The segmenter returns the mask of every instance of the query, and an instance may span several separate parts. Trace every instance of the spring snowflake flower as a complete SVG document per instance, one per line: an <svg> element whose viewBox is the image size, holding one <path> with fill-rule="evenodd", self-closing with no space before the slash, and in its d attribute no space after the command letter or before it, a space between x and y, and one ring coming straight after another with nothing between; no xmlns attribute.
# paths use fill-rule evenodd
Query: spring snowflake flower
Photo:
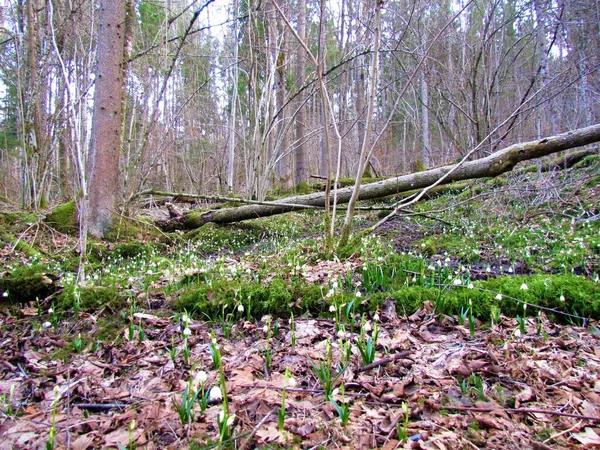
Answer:
<svg viewBox="0 0 600 450"><path fill-rule="evenodd" d="M474 285L473 283L469 283L467 287L469 288L467 289L474 289Z"/></svg>
<svg viewBox="0 0 600 450"><path fill-rule="evenodd" d="M239 304L237 308L238 312L242 313L243 311L244 313L244 306L241 304Z"/></svg>
<svg viewBox="0 0 600 450"><path fill-rule="evenodd" d="M523 283L520 287L521 290L528 290L528 285L525 283Z"/></svg>
<svg viewBox="0 0 600 450"><path fill-rule="evenodd" d="M235 414L233 414L229 416L227 420L227 427L231 427L233 424L235 420Z"/></svg>
<svg viewBox="0 0 600 450"><path fill-rule="evenodd" d="M496 300L501 301L503 297L502 298L502 294L498 293L500 294L497 294L495 298Z"/></svg>
<svg viewBox="0 0 600 450"><path fill-rule="evenodd" d="M55 311L51 308L48 309L48 314L53 314L54 312Z"/></svg>
<svg viewBox="0 0 600 450"><path fill-rule="evenodd" d="M208 377L207 373L205 371L201 370L196 375L194 379L194 384L197 386L206 382Z"/></svg>
<svg viewBox="0 0 600 450"><path fill-rule="evenodd" d="M563 302L565 301L565 299L564 295L561 294L559 298L560 301Z"/></svg>
<svg viewBox="0 0 600 450"><path fill-rule="evenodd" d="M51 322L47 321L45 321L42 326L45 328L50 328L52 326Z"/></svg>
<svg viewBox="0 0 600 450"><path fill-rule="evenodd" d="M287 383L284 385L287 387L294 388L297 384L297 382L294 377L290 377L287 379Z"/></svg>
<svg viewBox="0 0 600 450"><path fill-rule="evenodd" d="M191 329L188 327L186 327L183 331L183 335L186 336L190 336L192 333Z"/></svg>
<svg viewBox="0 0 600 450"><path fill-rule="evenodd" d="M457 278L453 280L453 285L456 285L457 286L462 284L462 281L458 278Z"/></svg>
<svg viewBox="0 0 600 450"><path fill-rule="evenodd" d="M342 329L341 329L337 332L337 336L341 339L344 339L346 336L346 332Z"/></svg>
<svg viewBox="0 0 600 450"><path fill-rule="evenodd" d="M214 386L210 389L209 398L212 401L217 401L222 399L222 392L219 386Z"/></svg>
<svg viewBox="0 0 600 450"><path fill-rule="evenodd" d="M365 332L368 332L372 330L372 327L370 323L369 322L365 322L365 323L363 328Z"/></svg>
<svg viewBox="0 0 600 450"><path fill-rule="evenodd" d="M355 294L357 298L363 297L362 296L362 295L360 291L356 291L356 294Z"/></svg>
<svg viewBox="0 0 600 450"><path fill-rule="evenodd" d="M333 305L330 305L329 310L329 312L333 312L332 313L336 311L336 309L335 305L331 304Z"/></svg>
<svg viewBox="0 0 600 450"><path fill-rule="evenodd" d="M2 296L5 298L9 296L9 295L8 291L4 291L6 292L3 292Z"/></svg>
<svg viewBox="0 0 600 450"><path fill-rule="evenodd" d="M378 320L379 322L380 317L378 313L375 313L373 316L373 320L377 322Z"/></svg>

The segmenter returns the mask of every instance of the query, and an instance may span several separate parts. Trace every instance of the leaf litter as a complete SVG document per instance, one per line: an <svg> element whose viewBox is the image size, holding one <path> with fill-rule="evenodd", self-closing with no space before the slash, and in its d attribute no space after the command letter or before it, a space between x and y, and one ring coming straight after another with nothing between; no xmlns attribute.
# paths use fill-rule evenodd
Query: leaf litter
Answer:
<svg viewBox="0 0 600 450"><path fill-rule="evenodd" d="M344 396L334 390L333 399L349 405L348 425L343 425L311 366L326 361L326 340L332 344L332 372L344 367L334 320L308 318L295 320L296 346L291 345L292 335L288 321L278 320L279 333L270 339L271 363L267 369L264 352L267 344L262 322L237 322L229 340L215 324L194 320L188 342L190 353L187 365L181 351L173 362L169 351L173 344L182 348L182 338L173 321L148 312L136 314L135 320L143 325L145 340L130 339L126 330L120 339L85 348L62 359L53 358L77 332L87 333L95 324L85 313L59 330L35 328L40 319L26 313L20 318L4 313L0 339L2 415L0 426L0 449L44 449L51 429L55 385L59 393L55 411L56 448L86 449L127 447L131 441L136 448L161 449L199 448L218 440L217 417L222 408L221 402L211 402L203 413L196 403L192 422L183 425L175 409L189 380L199 369L207 372L206 388L219 384L219 371L213 368L209 345L213 328L221 351L230 412L235 414L234 435L236 448L257 448L276 445L286 448L420 448L424 449L477 448L513 449L517 441L521 448L574 448L598 446L600 430L600 336L597 323L592 322L587 330L573 325L555 325L542 315L542 334L536 334L538 324L529 318L528 333L519 337L517 320L504 317L492 327L479 327L472 339L469 329L449 317L437 317L428 303L409 318L391 315L380 325L375 363L365 367L356 346L360 324L344 336L353 344L349 364L336 380L335 388L345 385ZM294 388L287 387L285 425L281 430L276 422L281 404L286 367L298 383ZM404 415L403 402L409 409L408 421Z"/></svg>

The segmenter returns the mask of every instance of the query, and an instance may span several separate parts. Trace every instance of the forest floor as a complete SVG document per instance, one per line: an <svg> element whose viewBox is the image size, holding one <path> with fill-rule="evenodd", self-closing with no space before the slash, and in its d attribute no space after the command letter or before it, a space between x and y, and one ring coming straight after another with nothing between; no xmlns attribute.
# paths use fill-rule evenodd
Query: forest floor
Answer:
<svg viewBox="0 0 600 450"><path fill-rule="evenodd" d="M208 226L199 233L164 237L140 232L134 242L92 243L85 287L75 283L77 240L38 222L9 221L13 234L44 252L45 256L24 256L8 244L0 250L2 307L0 330L0 449L55 449L298 448L411 448L436 449L459 448L580 448L600 445L600 224L600 169L597 158L577 168L543 175L523 173L477 183L415 206L417 216L394 219L346 258L323 259L318 213L298 213L226 227ZM376 212L360 215L356 227L374 223ZM27 289L38 294L31 300L24 298Z"/></svg>

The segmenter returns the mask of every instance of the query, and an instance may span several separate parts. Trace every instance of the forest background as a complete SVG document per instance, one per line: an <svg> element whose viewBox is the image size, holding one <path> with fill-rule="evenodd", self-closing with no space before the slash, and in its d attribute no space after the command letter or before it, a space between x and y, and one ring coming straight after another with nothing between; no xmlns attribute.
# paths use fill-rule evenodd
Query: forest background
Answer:
<svg viewBox="0 0 600 450"><path fill-rule="evenodd" d="M119 61L125 75L117 184L117 200L120 204L146 189L203 194L234 194L263 201L272 190L300 190L308 182L335 177L388 177L458 160L474 149L473 157L482 157L509 145L597 123L600 115L600 3L593 0L547 1L350 1L263 1L243 0L198 2L173 0L125 2L16 0L5 2L0 11L0 75L2 82L0 120L0 193L2 200L28 208L41 208L70 200L87 189L94 130L92 123L97 68L97 40L101 9L119 6L125 11L124 61Z"/></svg>

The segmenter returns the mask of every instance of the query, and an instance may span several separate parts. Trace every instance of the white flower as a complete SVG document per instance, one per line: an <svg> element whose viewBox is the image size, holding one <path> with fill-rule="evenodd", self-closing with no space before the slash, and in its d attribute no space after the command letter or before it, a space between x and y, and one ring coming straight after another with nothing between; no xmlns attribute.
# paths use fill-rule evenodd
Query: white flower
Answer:
<svg viewBox="0 0 600 450"><path fill-rule="evenodd" d="M522 283L522 285L520 287L521 290L528 290L528 285L526 283Z"/></svg>
<svg viewBox="0 0 600 450"><path fill-rule="evenodd" d="M186 336L190 336L192 334L192 330L191 332L190 328L186 327L183 331L183 335Z"/></svg>
<svg viewBox="0 0 600 450"><path fill-rule="evenodd" d="M491 268L489 266L486 268L486 272L489 273L491 272Z"/></svg>
<svg viewBox="0 0 600 450"><path fill-rule="evenodd" d="M263 331L265 334L268 333L269 329L269 326L268 325L264 325L263 327Z"/></svg>
<svg viewBox="0 0 600 450"><path fill-rule="evenodd" d="M462 284L462 281L458 278L457 278L453 280L453 285L457 285L457 286Z"/></svg>
<svg viewBox="0 0 600 450"><path fill-rule="evenodd" d="M373 317L374 322L375 321L379 321L380 317L378 313L375 313Z"/></svg>
<svg viewBox="0 0 600 450"><path fill-rule="evenodd" d="M527 303L524 303L523 306L523 310L526 311L527 307Z"/></svg>
<svg viewBox="0 0 600 450"><path fill-rule="evenodd" d="M337 332L337 336L341 339L344 339L346 335L346 334L345 330L341 329Z"/></svg>
<svg viewBox="0 0 600 450"><path fill-rule="evenodd" d="M8 291L4 291L6 292L3 292L2 296L5 298L8 297L9 294Z"/></svg>
<svg viewBox="0 0 600 450"><path fill-rule="evenodd" d="M51 308L48 309L48 314L53 314L54 312L55 311Z"/></svg>
<svg viewBox="0 0 600 450"><path fill-rule="evenodd" d="M367 332L371 331L372 329L372 327L370 323L369 322L365 322L363 328L364 331Z"/></svg>
<svg viewBox="0 0 600 450"><path fill-rule="evenodd" d="M52 326L51 322L47 321L45 321L42 326L45 328L50 328Z"/></svg>
<svg viewBox="0 0 600 450"><path fill-rule="evenodd" d="M331 289L327 292L326 297L327 298L328 298L332 297L335 293L336 292L332 289Z"/></svg>
<svg viewBox="0 0 600 450"><path fill-rule="evenodd" d="M502 294L498 293L495 298L496 300L501 301L503 297L502 298Z"/></svg>
<svg viewBox="0 0 600 450"><path fill-rule="evenodd" d="M333 305L330 305L329 310L329 312L336 312L336 308L335 305L331 304Z"/></svg>
<svg viewBox="0 0 600 450"><path fill-rule="evenodd" d="M184 323L188 323L189 321L189 317L185 314L184 313L181 317L181 319Z"/></svg>
<svg viewBox="0 0 600 450"><path fill-rule="evenodd" d="M130 431L134 431L136 425L136 421L134 420L132 420L129 425L129 429Z"/></svg>
<svg viewBox="0 0 600 450"><path fill-rule="evenodd" d="M559 298L560 301L563 302L565 301L565 299L564 295L561 294Z"/></svg>
<svg viewBox="0 0 600 450"><path fill-rule="evenodd" d="M516 329L514 332L514 335L517 337L521 337L521 333L520 329Z"/></svg>
<svg viewBox="0 0 600 450"><path fill-rule="evenodd" d="M243 304L239 304L237 308L238 312L242 313L243 311L244 313L244 308Z"/></svg>
<svg viewBox="0 0 600 450"><path fill-rule="evenodd" d="M235 414L233 414L229 416L227 420L227 427L231 427L233 424L235 420Z"/></svg>
<svg viewBox="0 0 600 450"><path fill-rule="evenodd" d="M356 291L356 294L355 294L357 298L363 297L362 296L362 295L360 291Z"/></svg>
<svg viewBox="0 0 600 450"><path fill-rule="evenodd" d="M210 400L214 401L222 399L222 393L221 389L217 386L213 386L210 390L209 397Z"/></svg>
<svg viewBox="0 0 600 450"><path fill-rule="evenodd" d="M467 287L469 288L467 289L474 289L474 285L473 283L469 283Z"/></svg>
<svg viewBox="0 0 600 450"><path fill-rule="evenodd" d="M289 387L294 388L297 384L297 382L294 377L289 377L287 380L286 387Z"/></svg>
<svg viewBox="0 0 600 450"><path fill-rule="evenodd" d="M508 270L509 273L513 273L513 271L512 267L509 267Z"/></svg>
<svg viewBox="0 0 600 450"><path fill-rule="evenodd" d="M207 380L208 377L206 372L202 370L196 374L196 375L194 379L194 383L196 386L200 384L204 384Z"/></svg>

